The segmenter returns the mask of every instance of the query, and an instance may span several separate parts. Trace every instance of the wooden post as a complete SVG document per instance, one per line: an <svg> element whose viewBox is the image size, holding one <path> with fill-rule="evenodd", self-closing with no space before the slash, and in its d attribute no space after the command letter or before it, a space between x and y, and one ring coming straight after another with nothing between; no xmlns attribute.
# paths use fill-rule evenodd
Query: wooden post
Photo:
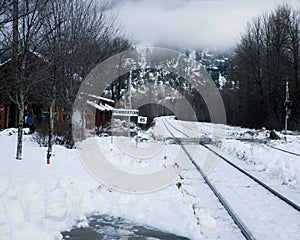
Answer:
<svg viewBox="0 0 300 240"><path fill-rule="evenodd" d="M11 107L7 106L6 111L6 115L5 128L8 128L9 126L9 120L10 108Z"/></svg>

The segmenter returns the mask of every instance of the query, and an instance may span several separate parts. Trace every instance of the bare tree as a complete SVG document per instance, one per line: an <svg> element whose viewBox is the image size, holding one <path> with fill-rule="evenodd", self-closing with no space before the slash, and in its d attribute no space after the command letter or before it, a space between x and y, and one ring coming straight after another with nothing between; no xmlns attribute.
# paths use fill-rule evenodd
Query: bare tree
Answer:
<svg viewBox="0 0 300 240"><path fill-rule="evenodd" d="M84 78L95 65L109 56L115 51L125 50L129 45L127 40L123 38L123 34L116 21L116 17L108 18L105 12L106 6L105 2L101 4L93 0L83 2L79 0L71 0L67 1L59 0L49 1L42 15L42 31L44 45L40 50L49 62L50 67L49 69L50 73L44 85L47 89L43 91L46 102L49 107L50 118L49 121L49 128L48 149L47 158L50 158L52 151L53 137L55 125L55 106L60 106L64 108L67 115L68 126L66 126L64 136L69 142L69 146L72 146L71 124L72 108L77 92Z"/></svg>
<svg viewBox="0 0 300 240"><path fill-rule="evenodd" d="M299 78L300 72L300 18L300 14L299 10L296 11L291 9L290 7L286 7L286 20L287 18L286 26L287 24L289 42L288 49L288 62L287 66L289 67L289 73L290 71L289 78L290 86L294 91L291 92L291 97L294 101L294 110L296 114L300 114L300 76ZM300 119L296 120L296 121L300 122Z"/></svg>
<svg viewBox="0 0 300 240"><path fill-rule="evenodd" d="M19 0L13 0L13 7L9 9L11 12L12 26L10 26L11 22L8 21L1 29L3 36L2 43L7 49L11 49L12 63L12 75L9 84L6 88L6 92L10 99L17 105L18 111L18 135L16 159L22 159L22 143L23 135L24 113L24 107L29 90L33 83L32 67L36 59L34 56L35 51L39 42L38 35L41 25L41 24L38 20L39 9L44 6L44 1L35 0L35 1L26 0L19 3Z"/></svg>
<svg viewBox="0 0 300 240"><path fill-rule="evenodd" d="M237 46L233 63L235 66L235 77L238 81L240 86L241 112L244 123L255 127L259 127L263 124L272 128L279 128L282 126L283 112L283 104L285 96L285 80L289 79L291 83L291 96L298 98L296 93L299 88L299 20L299 12L293 9L288 4L282 4L276 8L273 12L266 14L250 23L245 34L242 36L241 41ZM296 123L298 117L296 114L292 116Z"/></svg>
<svg viewBox="0 0 300 240"><path fill-rule="evenodd" d="M31 101L48 106L50 115L48 150L48 156L51 156L54 129L55 111L55 106L62 106L71 120L73 101L84 78L94 66L113 54L127 49L130 45L124 36L116 16L108 16L106 12L106 3L93 0L84 1L78 0L55 0L51 1L29 0L20 1L16 0L6 1L0 1L0 25L0 30L3 36L0 47L11 51L13 65L12 74L2 79L1 91L5 93L18 107L18 144L16 158L22 159L22 147L24 116L24 104ZM69 121L68 136L71 140L71 121Z"/></svg>

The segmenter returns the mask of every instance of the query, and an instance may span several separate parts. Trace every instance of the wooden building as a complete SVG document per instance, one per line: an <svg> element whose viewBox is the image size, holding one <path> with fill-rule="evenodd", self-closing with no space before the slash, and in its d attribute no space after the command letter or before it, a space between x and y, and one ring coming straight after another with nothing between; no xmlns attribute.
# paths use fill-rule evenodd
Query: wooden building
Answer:
<svg viewBox="0 0 300 240"><path fill-rule="evenodd" d="M111 121L112 111L114 108L114 101L110 99L93 95L89 95L89 100L87 100L87 103L89 107L89 109L86 113L86 128L89 129L96 129L97 134L107 130L110 126Z"/></svg>
<svg viewBox="0 0 300 240"><path fill-rule="evenodd" d="M9 58L0 64L0 128L4 128L17 127L18 123L19 114L17 104L8 97L8 93L15 97L15 93L18 89L12 84L14 80L14 65L12 60L13 59ZM28 69L25 74L27 79L29 83L38 79L45 77L45 76L41 74L46 74L46 71L41 71L49 67L49 64L40 54L29 51L25 56L23 52L18 55L18 59L26 59ZM43 106L33 101L32 96L27 97L28 101L29 102L25 102L24 111L24 127L30 127L34 125L36 121L42 120L42 113L41 109Z"/></svg>

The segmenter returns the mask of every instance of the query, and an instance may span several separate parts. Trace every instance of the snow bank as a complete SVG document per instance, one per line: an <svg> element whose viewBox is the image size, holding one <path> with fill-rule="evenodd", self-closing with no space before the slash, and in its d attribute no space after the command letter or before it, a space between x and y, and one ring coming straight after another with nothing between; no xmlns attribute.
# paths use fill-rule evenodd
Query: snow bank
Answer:
<svg viewBox="0 0 300 240"><path fill-rule="evenodd" d="M1 145L0 157L0 239L16 240L41 239L50 240L63 238L59 231L71 228L78 215L82 214L83 210L81 203L84 195L83 189L90 189L93 185L93 181L88 174L85 174L74 150L69 150L59 146L54 146L54 152L56 156L51 159L51 165L46 165L46 148L39 147L32 140L32 135L24 135L24 157L22 161L14 159L16 147L17 129L8 129L0 132L0 147ZM81 175L76 176L77 172Z"/></svg>
<svg viewBox="0 0 300 240"><path fill-rule="evenodd" d="M74 201L68 201L71 195L70 190L67 186L63 187L60 183L50 191L45 191L36 180L32 180L21 186L12 182L4 181L1 180L0 207L1 211L0 224L0 239L24 240L33 239L61 239L60 231L71 227L71 223L78 213L73 211Z"/></svg>
<svg viewBox="0 0 300 240"><path fill-rule="evenodd" d="M83 227L88 225L86 216L96 212L121 217L137 223L147 225L197 240L203 238L205 233L213 239L223 236L221 231L228 231L228 239L232 239L232 228L221 225L227 222L230 226L230 221L216 210L216 204L211 205L212 199L205 200L206 196L203 192L206 186L194 169L190 169L180 181L182 185L181 189L174 183L161 191L145 194L136 195L117 192L99 183L91 177L81 163L76 150L67 149L61 146L54 146L54 155L51 159L51 165L46 165L46 148L37 146L29 135L24 135L24 158L21 162L14 159L16 147L17 129L8 129L0 132L0 239L11 240L41 240L58 240L62 238L61 231L69 230L72 226ZM212 135L216 141L222 141L223 150L231 154L237 155L240 159L254 166L259 171L264 171L269 174L282 179L285 184L295 185L300 183L300 162L298 157L274 150L267 146L257 143L248 143L240 141L233 138L243 138L265 139L266 130L255 132L255 130L204 123L189 123L183 123L190 128L189 132L197 133L194 127L198 125L199 133ZM138 165L154 171L170 162L169 156L177 154L172 148L163 148L166 146L158 146L157 158L153 160L149 159L141 161L133 160L121 152L116 155L111 155L110 138L99 138L98 146L106 145L102 149L107 152L107 156L114 157L113 163L127 170L134 171ZM164 139L167 134L160 119L155 119L156 124L143 138L150 140L154 143L161 144L160 140ZM288 150L300 152L300 136L286 136L286 140L271 142L274 146ZM143 149L143 141L139 146Z"/></svg>
<svg viewBox="0 0 300 240"><path fill-rule="evenodd" d="M0 156L0 239L11 240L41 240L57 240L62 239L61 231L70 230L72 226L83 227L88 225L86 216L95 212L122 217L131 221L147 225L194 239L199 239L201 235L199 226L191 208L189 201L183 199L180 192L174 183L162 191L139 195L127 194L114 191L100 184L89 175L81 163L76 150L67 149L61 146L54 146L53 153L50 166L46 164L46 148L37 146L29 135L24 136L24 157L21 162L14 159L17 133L15 129L10 129L0 132L0 143L1 147ZM214 220L205 209L205 214L200 211L197 215L201 220L202 229L214 227ZM158 161L148 162L149 166L155 169L162 164ZM130 161L131 169L135 166L136 162ZM101 139L106 142L106 138ZM127 160L123 159L123 163Z"/></svg>
<svg viewBox="0 0 300 240"><path fill-rule="evenodd" d="M280 151L274 149L262 143L254 143L244 142L232 139L228 139L223 141L222 142L222 149L228 153L236 155L239 159L253 165L257 171L263 171L268 174L274 177L281 179L283 184L293 185L294 186L299 185L300 181L300 157L296 156ZM284 150L288 150L296 152L300 152L300 146L299 142L290 142L290 143L283 141L272 141L269 145L274 146Z"/></svg>
<svg viewBox="0 0 300 240"><path fill-rule="evenodd" d="M281 138L278 140L269 140L270 132L264 128L260 129L253 129L230 126L221 124L203 123L194 123L194 129L198 128L198 132L204 134L208 135L227 153L235 155L241 160L253 166L253 170L262 171L272 178L277 178L281 180L283 184L287 184L293 186L298 186L300 182L300 157L283 152L270 147L271 146L284 150L300 154L300 135L295 134L293 135L286 135L279 132L274 132Z"/></svg>

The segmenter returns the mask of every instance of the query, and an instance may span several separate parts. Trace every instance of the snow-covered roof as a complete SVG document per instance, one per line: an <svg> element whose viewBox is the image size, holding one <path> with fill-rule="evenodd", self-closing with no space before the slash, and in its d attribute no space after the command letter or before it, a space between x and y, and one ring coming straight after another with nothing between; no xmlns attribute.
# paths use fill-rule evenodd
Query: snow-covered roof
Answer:
<svg viewBox="0 0 300 240"><path fill-rule="evenodd" d="M114 103L114 100L113 100L106 98L91 94L88 94L89 97L97 98L97 99L105 101Z"/></svg>
<svg viewBox="0 0 300 240"><path fill-rule="evenodd" d="M12 60L12 58L9 58L9 59L2 63L0 63L0 67L4 65Z"/></svg>
<svg viewBox="0 0 300 240"><path fill-rule="evenodd" d="M49 60L44 56L40 53L36 51L30 50L29 49L29 53L30 53L36 56L36 57L41 59L45 62L49 63ZM1 63L0 62L0 66L2 66L6 64L11 61L12 61L12 58L11 57L9 58L5 61ZM24 52L20 52L20 53L17 54L19 55L24 54L22 53Z"/></svg>
<svg viewBox="0 0 300 240"><path fill-rule="evenodd" d="M42 54L36 51L34 51L30 50L30 52L39 58L48 63L49 63L49 59L48 59Z"/></svg>
<svg viewBox="0 0 300 240"><path fill-rule="evenodd" d="M105 111L106 109L100 105L99 105L92 101L88 100L87 99L87 104L89 104L89 105L94 107L102 111Z"/></svg>
<svg viewBox="0 0 300 240"><path fill-rule="evenodd" d="M109 111L113 110L114 108L111 106L107 104L105 104L104 107ZM102 104L101 103L101 105L102 105Z"/></svg>
<svg viewBox="0 0 300 240"><path fill-rule="evenodd" d="M94 107L99 110L102 111L106 111L104 110L109 111L113 111L111 110L115 109L107 104L103 105L102 103L98 104L92 101L88 100L87 99L87 104L91 105L90 106Z"/></svg>

